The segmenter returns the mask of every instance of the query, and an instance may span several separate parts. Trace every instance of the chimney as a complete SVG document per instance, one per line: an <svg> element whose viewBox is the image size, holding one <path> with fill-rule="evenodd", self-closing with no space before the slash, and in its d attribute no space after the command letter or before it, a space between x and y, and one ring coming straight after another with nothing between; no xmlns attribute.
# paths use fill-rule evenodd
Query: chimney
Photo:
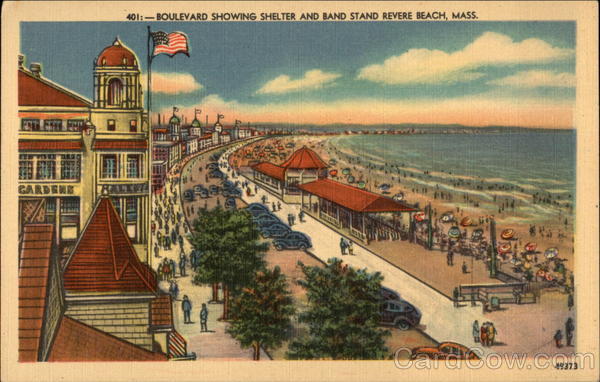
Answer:
<svg viewBox="0 0 600 382"><path fill-rule="evenodd" d="M34 76L39 77L41 76L41 70L42 72L41 64L39 63L31 63L30 66L30 70L33 74Z"/></svg>
<svg viewBox="0 0 600 382"><path fill-rule="evenodd" d="M25 56L21 54L19 54L18 57L18 65L19 69L22 69L24 65L25 60Z"/></svg>

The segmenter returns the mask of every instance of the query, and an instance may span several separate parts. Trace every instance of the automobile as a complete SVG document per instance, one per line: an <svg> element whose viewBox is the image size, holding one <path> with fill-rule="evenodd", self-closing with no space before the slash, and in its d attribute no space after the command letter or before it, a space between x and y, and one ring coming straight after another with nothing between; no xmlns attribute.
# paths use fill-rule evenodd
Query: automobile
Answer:
<svg viewBox="0 0 600 382"><path fill-rule="evenodd" d="M254 223L258 225L259 229L270 226L274 224L283 224L283 223L280 219L273 215L264 215L257 219L253 219Z"/></svg>
<svg viewBox="0 0 600 382"><path fill-rule="evenodd" d="M292 230L285 224L281 223L277 223L269 226L265 226L260 228L262 235L267 238L278 238L283 237L288 234Z"/></svg>
<svg viewBox="0 0 600 382"><path fill-rule="evenodd" d="M221 187L230 189L235 187L235 184L229 180L225 180L221 183Z"/></svg>
<svg viewBox="0 0 600 382"><path fill-rule="evenodd" d="M212 170L217 170L219 168L218 163L214 162L213 162L206 164L206 168Z"/></svg>
<svg viewBox="0 0 600 382"><path fill-rule="evenodd" d="M209 172L208 176L210 177L208 178L212 178L223 179L225 176L225 174L219 170L214 170L210 172Z"/></svg>
<svg viewBox="0 0 600 382"><path fill-rule="evenodd" d="M205 188L202 188L198 194L200 197L204 199L209 198L209 190L208 190Z"/></svg>
<svg viewBox="0 0 600 382"><path fill-rule="evenodd" d="M382 295L383 300L400 300L400 298L399 294L395 291L391 289L382 286L380 289L381 297Z"/></svg>
<svg viewBox="0 0 600 382"><path fill-rule="evenodd" d="M304 250L313 246L308 236L300 232L296 231L292 231L284 236L273 241L273 245L277 250L292 249L297 249Z"/></svg>
<svg viewBox="0 0 600 382"><path fill-rule="evenodd" d="M199 184L195 186L194 185L193 190L195 194L199 194L203 191L201 190L208 190L205 187Z"/></svg>
<svg viewBox="0 0 600 382"><path fill-rule="evenodd" d="M401 299L396 300L386 300L381 305L381 309L380 324L393 326L401 330L406 330L419 325L421 317L420 311L410 303Z"/></svg>
<svg viewBox="0 0 600 382"><path fill-rule="evenodd" d="M463 345L453 342L442 342L436 347L417 347L412 350L411 358L414 359L420 358L439 359L449 359L447 358L466 360L479 360L480 358L475 351Z"/></svg>
<svg viewBox="0 0 600 382"><path fill-rule="evenodd" d="M183 192L183 197L185 201L194 201L194 192L191 190L187 190Z"/></svg>
<svg viewBox="0 0 600 382"><path fill-rule="evenodd" d="M208 189L211 196L212 195L216 195L218 194L220 190L219 186L215 185L210 185Z"/></svg>
<svg viewBox="0 0 600 382"><path fill-rule="evenodd" d="M252 215L252 220L255 221L263 218L274 217L278 219L276 215L272 214L270 211L266 210L264 211L258 212Z"/></svg>
<svg viewBox="0 0 600 382"><path fill-rule="evenodd" d="M222 194L225 197L241 197L242 195L242 191L237 188L228 189L223 187Z"/></svg>
<svg viewBox="0 0 600 382"><path fill-rule="evenodd" d="M236 202L235 198L227 198L224 204L225 209L237 209Z"/></svg>
<svg viewBox="0 0 600 382"><path fill-rule="evenodd" d="M260 213L269 212L269 211L268 207L262 204L258 203L252 203L248 205L246 209L250 212L250 214L254 216L260 214Z"/></svg>

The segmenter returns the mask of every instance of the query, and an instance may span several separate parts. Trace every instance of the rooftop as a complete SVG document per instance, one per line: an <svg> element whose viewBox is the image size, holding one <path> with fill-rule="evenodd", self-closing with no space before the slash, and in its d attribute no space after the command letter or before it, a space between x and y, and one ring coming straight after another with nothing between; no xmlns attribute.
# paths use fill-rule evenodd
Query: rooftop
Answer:
<svg viewBox="0 0 600 382"><path fill-rule="evenodd" d="M283 181L285 178L285 173L286 169L282 167L269 162L261 162L251 167L255 170L276 179Z"/></svg>
<svg viewBox="0 0 600 382"><path fill-rule="evenodd" d="M24 69L19 69L18 74L18 98L19 106L51 106L74 107L91 107L91 102L69 90L53 82L48 80L40 75L38 76Z"/></svg>
<svg viewBox="0 0 600 382"><path fill-rule="evenodd" d="M306 147L302 147L294 152L285 162L279 166L289 169L323 169L328 167L326 163L312 150Z"/></svg>

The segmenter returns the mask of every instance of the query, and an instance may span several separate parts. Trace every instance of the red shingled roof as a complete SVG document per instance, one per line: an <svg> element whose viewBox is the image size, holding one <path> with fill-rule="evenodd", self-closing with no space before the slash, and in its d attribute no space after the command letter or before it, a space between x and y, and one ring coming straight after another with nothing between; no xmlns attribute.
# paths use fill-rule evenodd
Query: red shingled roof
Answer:
<svg viewBox="0 0 600 382"><path fill-rule="evenodd" d="M55 362L98 361L166 361L168 357L164 354L147 350L108 334L69 317L63 316L58 330L49 356L48 361Z"/></svg>
<svg viewBox="0 0 600 382"><path fill-rule="evenodd" d="M44 313L46 305L46 296L48 284L50 259L51 258L54 227L50 224L28 224L24 226L19 268L19 362L34 362L38 361L41 331L42 331Z"/></svg>
<svg viewBox="0 0 600 382"><path fill-rule="evenodd" d="M113 43L113 44L107 47L102 51L98 57L97 62L97 66L138 66L137 60L134 53L130 49L123 45L121 41L117 37ZM126 59L126 63L124 63L124 59Z"/></svg>
<svg viewBox="0 0 600 382"><path fill-rule="evenodd" d="M151 327L154 329L173 329L173 323L172 300L171 295L167 294L163 294L152 300L151 305Z"/></svg>
<svg viewBox="0 0 600 382"><path fill-rule="evenodd" d="M157 287L156 278L149 268L140 262L130 240L112 203L108 197L101 196L87 224L66 264L63 276L65 289L69 292L147 292L156 293Z"/></svg>
<svg viewBox="0 0 600 382"><path fill-rule="evenodd" d="M269 162L261 162L251 167L255 170L276 179L283 181L285 178L285 173L286 169L280 166L273 164Z"/></svg>
<svg viewBox="0 0 600 382"><path fill-rule="evenodd" d="M130 150L147 149L147 141L142 139L130 140L114 140L106 139L100 140L101 139L94 141L93 150L103 150L101 149L109 150Z"/></svg>
<svg viewBox="0 0 600 382"><path fill-rule="evenodd" d="M73 151L79 151L83 150L83 146L82 141L78 140L73 140L69 141L65 140L41 140L29 141L19 140L19 151L36 151L57 150L66 151L64 150Z"/></svg>
<svg viewBox="0 0 600 382"><path fill-rule="evenodd" d="M296 186L303 190L356 212L411 212L417 210L395 200L364 190L328 179L322 179Z"/></svg>
<svg viewBox="0 0 600 382"><path fill-rule="evenodd" d="M327 164L312 150L305 147L303 147L293 153L285 162L281 164L281 167L288 169L320 169L327 168Z"/></svg>
<svg viewBox="0 0 600 382"><path fill-rule="evenodd" d="M81 97L76 95L68 90L43 78L34 76L33 74L28 73L23 70L18 70L18 98L19 106L55 106L78 107L90 107L91 103Z"/></svg>

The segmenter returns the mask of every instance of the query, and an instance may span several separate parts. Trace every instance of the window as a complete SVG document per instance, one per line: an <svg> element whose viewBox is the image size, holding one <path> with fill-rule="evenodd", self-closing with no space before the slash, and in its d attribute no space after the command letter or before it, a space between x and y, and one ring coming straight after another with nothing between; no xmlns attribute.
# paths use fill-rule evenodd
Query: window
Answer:
<svg viewBox="0 0 600 382"><path fill-rule="evenodd" d="M19 180L28 180L33 179L33 164L34 156L29 154L19 154Z"/></svg>
<svg viewBox="0 0 600 382"><path fill-rule="evenodd" d="M108 105L121 105L122 92L123 86L121 81L117 78L114 78L109 81L108 86Z"/></svg>
<svg viewBox="0 0 600 382"><path fill-rule="evenodd" d="M60 211L61 215L61 221L63 224L68 223L66 224L72 223L71 224L79 222L79 218L80 206L79 198L74 197L72 198L63 198L61 201Z"/></svg>
<svg viewBox="0 0 600 382"><path fill-rule="evenodd" d="M115 120L111 119L110 119L108 120L107 121L107 130L110 131L115 131L116 129L116 124Z"/></svg>
<svg viewBox="0 0 600 382"><path fill-rule="evenodd" d="M56 199L54 198L47 198L45 202L45 208L46 206L45 215L45 223L55 224L56 208Z"/></svg>
<svg viewBox="0 0 600 382"><path fill-rule="evenodd" d="M53 119L49 120L45 120L44 123L44 130L47 131L62 131L63 125L63 121L61 120L56 119Z"/></svg>
<svg viewBox="0 0 600 382"><path fill-rule="evenodd" d="M24 131L40 131L40 120L38 119L22 119L22 124L21 129Z"/></svg>
<svg viewBox="0 0 600 382"><path fill-rule="evenodd" d="M140 176L140 156L138 155L128 155L127 158L127 177L130 178L139 178Z"/></svg>
<svg viewBox="0 0 600 382"><path fill-rule="evenodd" d="M61 179L79 179L80 175L80 162L81 158L80 154L63 154L61 157Z"/></svg>
<svg viewBox="0 0 600 382"><path fill-rule="evenodd" d="M135 198L127 198L126 201L126 221L129 222L135 222L137 219L137 199Z"/></svg>
<svg viewBox="0 0 600 382"><path fill-rule="evenodd" d="M37 170L36 179L56 179L56 154L44 154L38 156L37 165Z"/></svg>
<svg viewBox="0 0 600 382"><path fill-rule="evenodd" d="M108 155L102 155L102 167L101 172L102 178L118 178L117 163L117 156L113 154Z"/></svg>
<svg viewBox="0 0 600 382"><path fill-rule="evenodd" d="M67 120L67 131L72 131L77 132L81 131L84 125L84 120Z"/></svg>
<svg viewBox="0 0 600 382"><path fill-rule="evenodd" d="M137 120L130 120L130 132L137 132Z"/></svg>
<svg viewBox="0 0 600 382"><path fill-rule="evenodd" d="M118 215L122 214L121 213L121 210L120 199L118 198L111 198L113 204L115 208Z"/></svg>

